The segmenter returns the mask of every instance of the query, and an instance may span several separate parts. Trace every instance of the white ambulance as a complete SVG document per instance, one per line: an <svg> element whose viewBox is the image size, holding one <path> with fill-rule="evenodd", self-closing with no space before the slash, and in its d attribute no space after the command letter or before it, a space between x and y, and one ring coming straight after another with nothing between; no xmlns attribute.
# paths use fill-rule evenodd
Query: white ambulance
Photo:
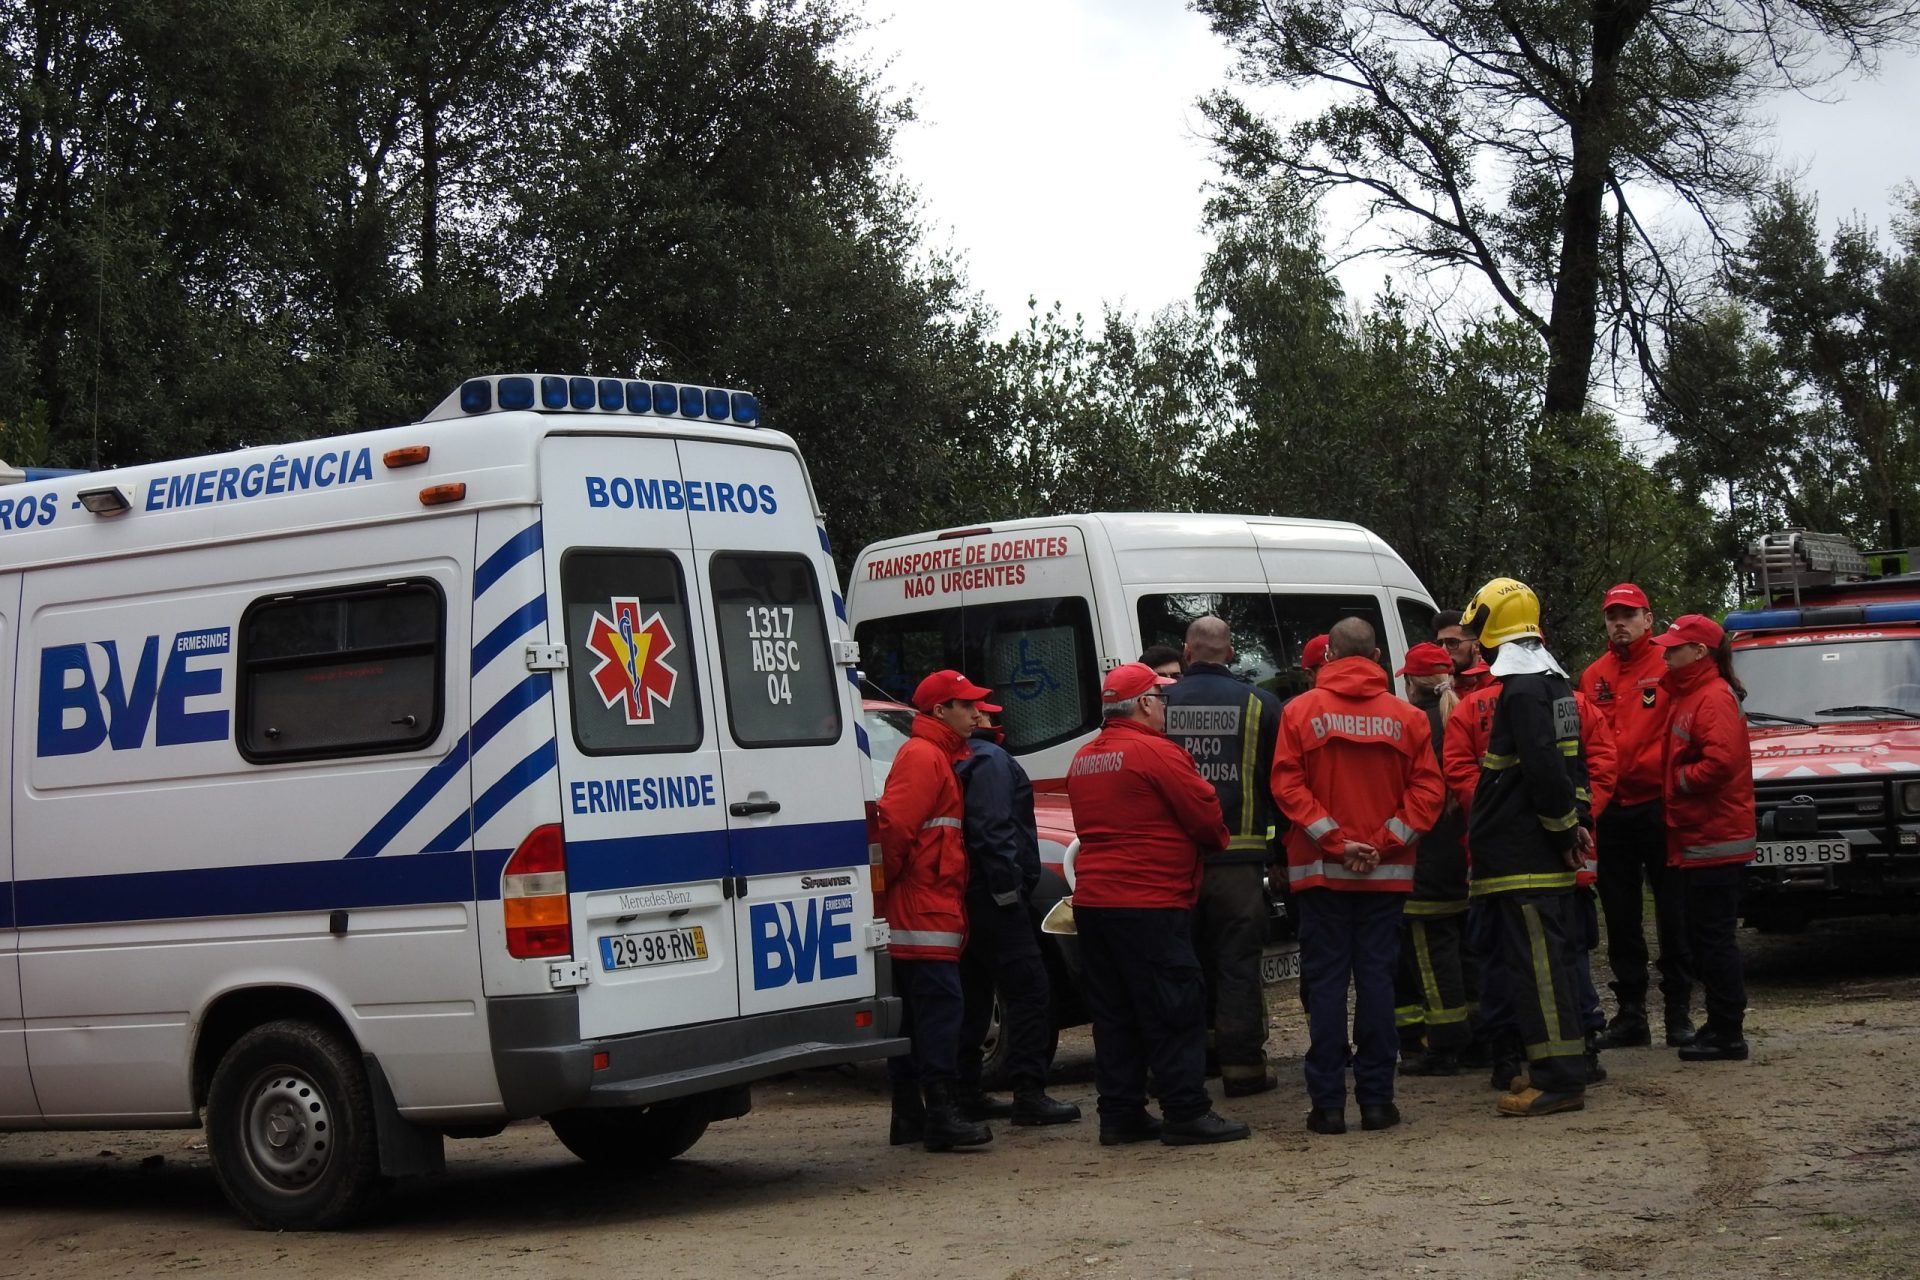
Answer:
<svg viewBox="0 0 1920 1280"><path fill-rule="evenodd" d="M620 1170L679 1155L715 1120L746 1114L749 1082L783 1071L899 1053L898 1002L886 995L870 873L869 777L844 613L810 481L792 440L758 427L754 398L721 388L546 375L476 377L414 426L0 488L0 770L11 782L0 796L0 1129L206 1128L214 1171L233 1204L258 1226L308 1228L344 1223L393 1175L437 1169L443 1136L484 1136L516 1118L542 1116L580 1157Z"/></svg>

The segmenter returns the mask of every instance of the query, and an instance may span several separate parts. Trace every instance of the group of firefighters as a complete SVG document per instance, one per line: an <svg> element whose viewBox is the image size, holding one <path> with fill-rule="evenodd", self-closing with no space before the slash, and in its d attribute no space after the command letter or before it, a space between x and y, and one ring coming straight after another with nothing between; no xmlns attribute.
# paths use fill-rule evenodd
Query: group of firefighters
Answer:
<svg viewBox="0 0 1920 1280"><path fill-rule="evenodd" d="M1071 908L1094 1043L1101 1143L1202 1144L1247 1138L1249 1126L1214 1112L1205 1079L1216 1068L1229 1098L1274 1089L1261 970L1270 838L1283 831L1285 898L1297 918L1309 1044L1304 1060L1310 1132L1345 1133L1349 1070L1362 1129L1396 1126L1395 1074L1442 1076L1490 1066L1502 1115L1541 1116L1583 1108L1586 1088L1604 1079L1600 1051L1651 1044L1642 885L1655 899L1664 1039L1687 1062L1746 1059L1744 986L1736 935L1740 867L1756 854L1747 730L1726 636L1710 617L1686 614L1657 635L1645 593L1623 582L1601 601L1609 646L1576 683L1546 647L1536 594L1515 579L1495 579L1405 655L1406 697L1394 694L1371 623L1347 616L1301 650L1313 687L1289 699L1232 673L1233 638L1220 618L1194 620L1181 650L1153 650L1108 672L1102 687L1103 731L1076 753L1065 782L1080 845ZM942 1150L990 1142L989 1118L1039 1126L1079 1120L1079 1109L1046 1094L1052 1008L1028 899L1041 877L1031 783L1001 743L989 690L948 669L919 684L913 733L897 754L878 808L892 958L912 1053L892 1060L892 1141ZM1003 1007L1010 1103L982 1091L980 1046L995 989ZM1604 908L1616 1006L1607 1020L1590 969L1599 930ZM1692 1025L1694 981L1704 988L1706 1022Z"/></svg>

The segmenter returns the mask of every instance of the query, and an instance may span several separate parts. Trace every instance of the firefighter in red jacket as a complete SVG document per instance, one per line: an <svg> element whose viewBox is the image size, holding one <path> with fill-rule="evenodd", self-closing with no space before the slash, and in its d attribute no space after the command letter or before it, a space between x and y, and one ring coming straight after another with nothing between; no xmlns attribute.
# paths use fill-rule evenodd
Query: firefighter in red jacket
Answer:
<svg viewBox="0 0 1920 1280"><path fill-rule="evenodd" d="M976 703L990 692L951 669L928 675L912 695L918 714L892 765L878 809L885 892L884 913L890 927L889 949L896 988L903 1000L910 1056L890 1060L893 1097L891 1140L895 1146L920 1140L930 1152L989 1142L989 1127L960 1118L952 1098L964 1004L959 962L966 942L965 892L970 868L963 838L963 796L954 766L968 755L967 739L977 719Z"/></svg>
<svg viewBox="0 0 1920 1280"><path fill-rule="evenodd" d="M1661 685L1667 669L1662 650L1651 641L1653 616L1644 592L1634 583L1619 583L1608 591L1601 602L1609 648L1582 673L1578 690L1600 710L1612 726L1620 755L1615 802L1596 827L1600 866L1598 890L1605 919L1617 1012L1599 1042L1601 1048L1636 1047L1652 1043L1647 1006L1649 957L1643 930L1643 884L1650 884L1653 894L1667 1045L1689 1044L1694 1034L1690 1018L1691 982L1680 881L1666 863L1666 825L1662 813L1661 763L1671 696Z"/></svg>
<svg viewBox="0 0 1920 1280"><path fill-rule="evenodd" d="M1214 1113L1205 1086L1205 993L1201 967L1192 943L1190 918L1207 856L1227 847L1229 836L1213 786L1202 777L1189 754L1165 734L1167 679L1139 662L1114 667L1102 685L1104 729L1075 755L1065 783L1080 844L1072 902L1086 999L1093 1026L1101 1144L1114 1145L1155 1139L1172 1146L1222 1142L1249 1137L1249 1127ZM1152 1070L1164 1120L1155 1121L1145 1109L1148 1068Z"/></svg>
<svg viewBox="0 0 1920 1280"><path fill-rule="evenodd" d="M1707 1019L1691 1042L1677 1048L1684 1061L1745 1060L1749 1052L1744 1036L1745 987L1736 934L1742 867L1756 856L1756 824L1748 729L1739 699L1745 693L1732 668L1730 650L1720 625L1702 615L1684 615L1652 642L1663 651L1669 669L1662 685L1673 700L1662 755L1663 794L1668 835L1668 865L1676 870L1682 885L1689 952L1704 992Z"/></svg>
<svg viewBox="0 0 1920 1280"><path fill-rule="evenodd" d="M1440 816L1445 794L1425 714L1391 694L1372 626L1361 618L1346 618L1330 629L1327 664L1319 670L1314 689L1290 701L1283 712L1272 777L1274 799L1293 825L1286 839L1289 884L1299 913L1303 991L1309 1011L1310 1044L1304 1064L1310 1104L1308 1130L1324 1134L1344 1133L1349 1034L1346 996L1350 981L1355 991L1353 1027L1355 1094L1364 1130L1388 1129L1401 1119L1393 1098L1396 1051L1394 984L1402 903L1414 885L1416 845Z"/></svg>

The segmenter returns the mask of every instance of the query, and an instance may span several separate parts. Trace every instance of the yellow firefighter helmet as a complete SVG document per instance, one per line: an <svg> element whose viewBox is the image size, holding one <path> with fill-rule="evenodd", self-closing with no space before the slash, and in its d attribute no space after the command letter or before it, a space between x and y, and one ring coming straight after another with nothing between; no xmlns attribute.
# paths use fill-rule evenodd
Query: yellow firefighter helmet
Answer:
<svg viewBox="0 0 1920 1280"><path fill-rule="evenodd" d="M1520 637L1543 637L1538 597L1526 584L1510 578L1496 578L1482 587L1463 611L1462 627L1476 635L1483 646L1491 648Z"/></svg>

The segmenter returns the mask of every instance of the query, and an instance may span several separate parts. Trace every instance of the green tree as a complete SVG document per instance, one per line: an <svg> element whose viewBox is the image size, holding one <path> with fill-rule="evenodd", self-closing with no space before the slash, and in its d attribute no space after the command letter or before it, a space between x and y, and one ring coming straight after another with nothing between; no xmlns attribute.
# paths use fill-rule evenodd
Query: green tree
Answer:
<svg viewBox="0 0 1920 1280"><path fill-rule="evenodd" d="M1247 181L1287 172L1313 193L1354 190L1382 220L1387 250L1420 267L1474 271L1547 349L1542 404L1549 415L1578 415L1587 404L1597 343L1604 329L1652 361L1652 329L1690 291L1689 268L1657 216L1663 203L1691 210L1716 237L1724 214L1757 194L1769 173L1753 109L1771 90L1808 85L1839 69L1867 65L1876 51L1914 38L1914 0L1216 0L1195 1L1238 54L1238 77L1251 88L1309 88L1335 96L1321 113L1284 129L1228 91L1211 96L1205 107L1231 172Z"/></svg>
<svg viewBox="0 0 1920 1280"><path fill-rule="evenodd" d="M1823 246L1814 201L1784 185L1754 207L1750 237L1725 274L1723 300L1672 333L1652 418L1674 442L1672 472L1687 486L1725 493L1728 510L1719 541L1730 553L1764 529L1791 526L1846 533L1863 545L1904 546L1920 508L1920 235L1920 195L1907 188L1894 222L1892 250L1864 223L1844 223Z"/></svg>

